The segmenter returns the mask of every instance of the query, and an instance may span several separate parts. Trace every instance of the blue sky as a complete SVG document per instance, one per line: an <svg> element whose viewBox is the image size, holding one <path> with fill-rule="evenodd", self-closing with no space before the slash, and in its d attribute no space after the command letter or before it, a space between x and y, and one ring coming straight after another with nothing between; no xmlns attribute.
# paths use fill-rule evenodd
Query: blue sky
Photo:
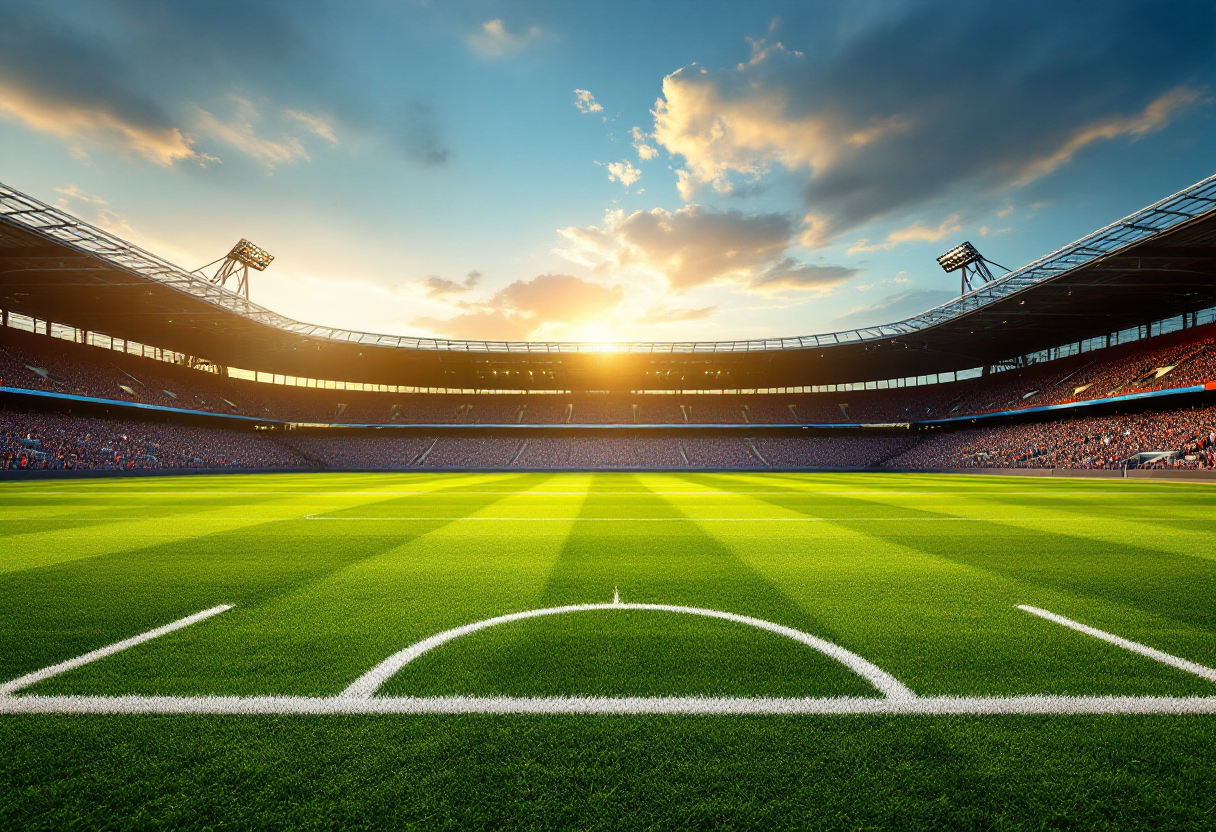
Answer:
<svg viewBox="0 0 1216 832"><path fill-rule="evenodd" d="M958 282L938 269L935 256L966 238L997 262L1013 268L1216 171L1216 6L1208 2L688 2L368 2L196 3L0 0L0 179L193 269L220 256L241 236L269 249L278 259L253 282L253 299L301 320L372 331L479 339L686 340L809 334L897 320L951 298Z"/></svg>

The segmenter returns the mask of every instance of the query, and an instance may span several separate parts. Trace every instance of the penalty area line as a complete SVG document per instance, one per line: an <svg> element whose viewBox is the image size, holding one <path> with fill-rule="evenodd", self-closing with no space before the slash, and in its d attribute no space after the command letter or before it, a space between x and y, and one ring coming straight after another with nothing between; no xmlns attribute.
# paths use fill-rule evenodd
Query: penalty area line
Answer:
<svg viewBox="0 0 1216 832"><path fill-rule="evenodd" d="M1216 683L1216 670L1164 652L1134 641L1129 640L1105 631L1097 629L1049 611L1027 605L1017 605L1020 610L1101 640L1167 665L1183 670Z"/></svg>
<svg viewBox="0 0 1216 832"><path fill-rule="evenodd" d="M17 691L84 665L101 659L171 632L184 628L231 609L232 605L218 605L130 638L92 651L72 659L33 672L0 685L0 697L5 697Z"/></svg>
<svg viewBox="0 0 1216 832"><path fill-rule="evenodd" d="M232 715L243 716L266 715L523 715L546 716L569 715L806 715L837 716L860 715L929 716L1024 715L1179 715L1216 714L1216 697L1101 696L925 697L909 699L846 697L823 698L717 697L406 697L192 696L28 696L0 697L0 714L49 714L94 715L117 714Z"/></svg>

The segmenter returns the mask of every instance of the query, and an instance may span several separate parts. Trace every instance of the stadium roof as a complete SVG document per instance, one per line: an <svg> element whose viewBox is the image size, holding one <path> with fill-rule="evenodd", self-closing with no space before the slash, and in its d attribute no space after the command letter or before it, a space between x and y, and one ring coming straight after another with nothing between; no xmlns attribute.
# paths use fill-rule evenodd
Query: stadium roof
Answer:
<svg viewBox="0 0 1216 832"><path fill-rule="evenodd" d="M421 387L604 390L637 389L741 389L866 381L967 369L1216 304L1216 179L1215 175L943 305L896 323L828 334L737 341L622 343L455 341L346 331L292 320L12 188L0 184L0 308L186 353L228 366L296 376Z"/></svg>

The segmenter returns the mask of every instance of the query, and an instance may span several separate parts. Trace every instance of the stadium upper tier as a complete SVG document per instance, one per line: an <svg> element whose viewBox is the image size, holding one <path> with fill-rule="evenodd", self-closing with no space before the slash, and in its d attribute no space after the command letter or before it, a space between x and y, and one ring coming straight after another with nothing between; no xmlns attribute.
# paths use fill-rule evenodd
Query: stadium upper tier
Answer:
<svg viewBox="0 0 1216 832"><path fill-rule="evenodd" d="M1216 304L1216 179L1215 175L937 308L897 323L830 334L744 341L621 343L451 341L353 332L298 322L278 314L117 237L0 184L0 309L170 349L227 366L293 376L418 387L589 390L742 389L849 383L969 369Z"/></svg>
<svg viewBox="0 0 1216 832"><path fill-rule="evenodd" d="M454 426L459 430L553 428L668 426L730 426L747 431L762 426L902 426L983 417L1002 418L1013 412L1026 416L1099 405L1133 406L1133 400L1216 401L1216 321L1155 337L1068 355L980 377L921 386L883 389L730 394L660 393L427 393L316 388L263 383L199 370L153 358L0 326L0 402L64 408L94 405L151 418L207 414L218 417L205 422L292 423L381 427Z"/></svg>

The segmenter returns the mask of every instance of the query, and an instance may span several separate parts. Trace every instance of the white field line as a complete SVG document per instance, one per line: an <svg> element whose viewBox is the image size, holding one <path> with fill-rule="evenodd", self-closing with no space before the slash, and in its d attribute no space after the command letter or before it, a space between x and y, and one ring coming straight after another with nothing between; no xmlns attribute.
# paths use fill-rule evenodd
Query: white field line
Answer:
<svg viewBox="0 0 1216 832"><path fill-rule="evenodd" d="M574 605L539 609L498 616L451 629L422 640L390 657L356 680L339 697L345 699L369 699L390 678L410 662L433 649L460 637L491 627L525 619L590 611L614 610L659 611L694 615L740 623L777 634L802 643L840 662L868 681L890 700L915 699L915 694L894 677L858 655L833 643L793 628L756 618L710 609L659 604L623 603Z"/></svg>
<svg viewBox="0 0 1216 832"><path fill-rule="evenodd" d="M1216 670L1172 655L1155 649L1143 644L1126 639L1045 610L1027 605L1018 605L1019 609L1047 620L1115 645L1135 653L1204 678L1216 683Z"/></svg>
<svg viewBox="0 0 1216 832"><path fill-rule="evenodd" d="M95 650L74 658L39 670L0 685L0 698L7 696L19 690L44 680L106 657L155 638L186 627L231 609L231 605L219 605L127 639Z"/></svg>
<svg viewBox="0 0 1216 832"><path fill-rule="evenodd" d="M0 485L0 492L12 497L57 496L114 498L127 495L172 497L177 496L376 496L385 495L454 497L478 495L551 496L584 496L593 492L598 496L633 495L724 497L740 495L764 495L798 497L862 496L869 495L938 496L944 495L965 496L973 494L986 497L1001 496L1111 496L1134 497L1156 495L1210 497L1211 495L1185 489L1167 490L1139 490L1132 488L1116 491L1017 491L963 489L950 491L860 490L836 491L799 490L639 491L605 491L467 490L453 491L439 490L327 491L229 490L184 490L136 491L130 490L86 491L21 489ZM1187 480L1179 484L1213 486L1201 481L1194 482Z"/></svg>
<svg viewBox="0 0 1216 832"><path fill-rule="evenodd" d="M524 516L502 517L474 516L445 517L435 516L394 517L356 516L328 516L306 515L303 519L311 521L392 521L411 522L415 521L520 522L667 522L688 523L711 522L829 522L989 522L986 518L956 517L775 517L739 518L707 517L703 518L683 517L627 517L623 516L603 517L530 517Z"/></svg>
<svg viewBox="0 0 1216 832"><path fill-rule="evenodd" d="M525 715L821 715L825 716L878 715L970 716L975 715L1216 715L1216 697L1086 696L951 697L940 696L905 699L844 697L828 698L660 697L358 697L226 696L32 696L0 697L0 715L23 714L116 715L358 715L362 714Z"/></svg>

